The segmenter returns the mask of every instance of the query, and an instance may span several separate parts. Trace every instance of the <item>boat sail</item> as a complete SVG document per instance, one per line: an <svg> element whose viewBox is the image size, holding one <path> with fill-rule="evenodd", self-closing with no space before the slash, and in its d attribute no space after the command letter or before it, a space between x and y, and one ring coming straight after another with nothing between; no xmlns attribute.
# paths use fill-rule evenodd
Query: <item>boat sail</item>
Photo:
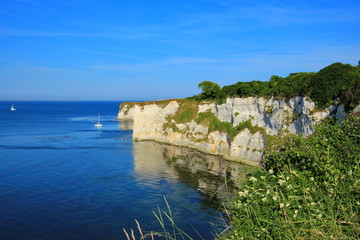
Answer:
<svg viewBox="0 0 360 240"><path fill-rule="evenodd" d="M100 115L98 112L98 122L95 124L93 125L96 127L102 127L102 125L100 121Z"/></svg>
<svg viewBox="0 0 360 240"><path fill-rule="evenodd" d="M16 108L15 110L13 103L10 110L12 111L16 111Z"/></svg>

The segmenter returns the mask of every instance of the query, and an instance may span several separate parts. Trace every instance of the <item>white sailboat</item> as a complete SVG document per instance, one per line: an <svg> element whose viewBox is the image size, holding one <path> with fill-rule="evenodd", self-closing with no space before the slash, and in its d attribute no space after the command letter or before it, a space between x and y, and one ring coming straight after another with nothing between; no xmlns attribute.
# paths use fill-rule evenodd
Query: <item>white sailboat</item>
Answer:
<svg viewBox="0 0 360 240"><path fill-rule="evenodd" d="M12 111L16 111L16 108L15 110L13 103L10 110Z"/></svg>
<svg viewBox="0 0 360 240"><path fill-rule="evenodd" d="M102 127L102 125L100 121L100 115L98 112L98 122L95 124L93 125L96 127L100 127L98 128Z"/></svg>

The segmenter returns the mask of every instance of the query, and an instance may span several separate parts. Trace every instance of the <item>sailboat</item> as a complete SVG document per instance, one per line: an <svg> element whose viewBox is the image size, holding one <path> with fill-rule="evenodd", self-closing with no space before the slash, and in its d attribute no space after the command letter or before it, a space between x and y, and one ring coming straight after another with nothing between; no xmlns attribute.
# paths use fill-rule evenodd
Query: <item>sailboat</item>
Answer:
<svg viewBox="0 0 360 240"><path fill-rule="evenodd" d="M102 127L102 125L100 121L100 115L98 112L98 122L95 124L93 125L96 127L100 127L98 128Z"/></svg>
<svg viewBox="0 0 360 240"><path fill-rule="evenodd" d="M15 110L13 103L10 110L12 111L16 111L16 108Z"/></svg>

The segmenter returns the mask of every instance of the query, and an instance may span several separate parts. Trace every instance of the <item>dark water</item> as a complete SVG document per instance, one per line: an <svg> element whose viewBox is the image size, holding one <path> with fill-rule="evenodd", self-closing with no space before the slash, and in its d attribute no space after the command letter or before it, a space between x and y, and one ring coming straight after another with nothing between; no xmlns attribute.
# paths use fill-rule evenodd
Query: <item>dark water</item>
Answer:
<svg viewBox="0 0 360 240"><path fill-rule="evenodd" d="M11 102L0 102L0 239L125 239L122 229L137 228L134 219L139 220L143 230L162 230L151 212L159 208L166 211L165 196L170 204L178 226L193 235L195 239L202 239L195 235L195 230L201 234L204 239L212 239L213 223L218 224L220 213L218 209L222 202L231 195L231 182L226 182L231 178L238 175L240 165L224 161L217 157L205 155L189 149L172 147L151 142L132 142L131 124L115 121L120 102L14 102L17 111L10 111ZM97 129L93 126L96 121L98 111L101 115L103 128Z"/></svg>

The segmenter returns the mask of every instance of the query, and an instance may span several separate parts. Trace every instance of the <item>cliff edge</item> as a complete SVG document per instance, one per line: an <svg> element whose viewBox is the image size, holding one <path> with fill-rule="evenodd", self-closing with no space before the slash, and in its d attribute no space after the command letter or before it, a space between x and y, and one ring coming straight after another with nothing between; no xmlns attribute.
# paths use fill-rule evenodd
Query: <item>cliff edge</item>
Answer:
<svg viewBox="0 0 360 240"><path fill-rule="evenodd" d="M179 99L150 102L125 102L121 104L118 119L122 120L133 121L133 140L149 140L193 148L205 152L221 156L227 159L257 166L263 157L263 151L266 145L266 135L276 135L286 132L297 134L308 135L312 134L314 124L326 117L330 116L340 119L346 116L343 105L336 105L320 111L315 109L315 103L307 97L295 97L287 100L274 98L253 97L241 98L227 98L225 103L219 104L212 102L201 102L185 99Z"/></svg>

